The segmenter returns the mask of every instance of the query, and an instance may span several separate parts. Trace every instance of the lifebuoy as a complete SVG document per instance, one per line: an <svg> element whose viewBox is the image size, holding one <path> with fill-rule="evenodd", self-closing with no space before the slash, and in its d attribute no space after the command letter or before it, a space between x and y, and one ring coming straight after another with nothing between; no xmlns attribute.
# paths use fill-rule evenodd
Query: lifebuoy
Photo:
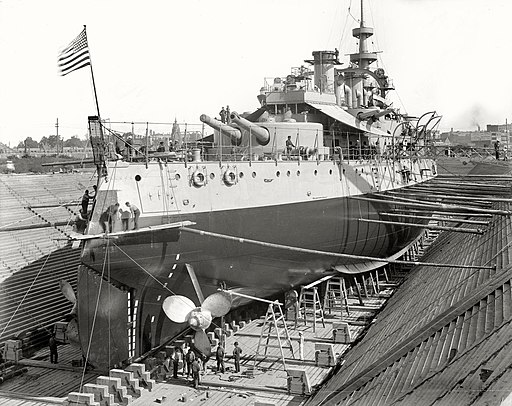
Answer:
<svg viewBox="0 0 512 406"><path fill-rule="evenodd" d="M195 186L199 187L204 185L206 180L205 176L200 170L196 170L192 175L192 181Z"/></svg>
<svg viewBox="0 0 512 406"><path fill-rule="evenodd" d="M223 177L224 182L228 185L234 185L237 177L234 171L229 169L225 171Z"/></svg>

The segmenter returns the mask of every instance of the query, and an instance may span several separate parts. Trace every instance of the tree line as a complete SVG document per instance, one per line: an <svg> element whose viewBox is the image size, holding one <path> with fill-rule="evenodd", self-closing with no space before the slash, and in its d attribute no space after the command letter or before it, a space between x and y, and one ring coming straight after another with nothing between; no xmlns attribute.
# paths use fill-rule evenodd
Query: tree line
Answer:
<svg viewBox="0 0 512 406"><path fill-rule="evenodd" d="M29 137L19 143L17 147L19 149L33 149L37 148L46 151L51 151L62 150L62 148L67 147L83 148L87 146L89 142L88 140L82 140L77 136L75 135L68 139L64 139L55 135L43 136L39 142Z"/></svg>

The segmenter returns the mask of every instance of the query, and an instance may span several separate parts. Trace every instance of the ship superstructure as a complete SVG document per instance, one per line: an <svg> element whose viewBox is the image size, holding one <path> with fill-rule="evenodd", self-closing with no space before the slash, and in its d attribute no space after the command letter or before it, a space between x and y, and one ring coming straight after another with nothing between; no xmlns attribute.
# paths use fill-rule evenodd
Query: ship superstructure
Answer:
<svg viewBox="0 0 512 406"><path fill-rule="evenodd" d="M85 236L77 290L79 338L89 363L102 367L121 364L144 354L190 326L201 332L210 324L202 324L207 315L201 308L204 298L222 289L260 297L267 297L315 280L333 272L363 273L382 265L382 260L398 257L421 232L421 227L400 224L427 220L409 218L384 223L382 213L393 210L393 203L373 202L371 197L431 180L436 174L436 163L426 154L430 132L440 119L431 112L415 120L403 116L385 100L392 87L384 71L370 68L377 55L367 49L367 40L374 32L362 23L352 32L359 41L359 52L350 56L350 66L340 65L338 51L315 51L312 58L286 76L267 80L258 97L261 106L248 115L232 112L222 121L203 114L200 125L174 125L173 132L163 140L158 152L152 152L150 123L142 136L105 127L99 117L89 117L90 134L96 161L101 174L93 212ZM189 298L191 303L199 303L195 317L175 317L183 323L172 322L165 314L174 309L162 307L166 298L174 295ZM136 220L126 201L141 212ZM244 302L233 300L232 308Z"/></svg>

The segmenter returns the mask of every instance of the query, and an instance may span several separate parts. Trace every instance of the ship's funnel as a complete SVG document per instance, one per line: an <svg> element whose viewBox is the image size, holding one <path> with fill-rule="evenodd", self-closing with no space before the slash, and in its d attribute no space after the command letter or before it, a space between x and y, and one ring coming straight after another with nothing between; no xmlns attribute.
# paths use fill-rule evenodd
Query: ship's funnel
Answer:
<svg viewBox="0 0 512 406"><path fill-rule="evenodd" d="M199 117L201 121L216 130L221 134L226 135L230 137L232 142L238 145L241 140L242 135L240 130L229 125L221 122L208 116L208 115L203 114Z"/></svg>
<svg viewBox="0 0 512 406"><path fill-rule="evenodd" d="M261 145L267 145L270 139L270 135L267 129L260 126L246 119L239 116L237 112L232 112L230 116L231 120L241 128L247 131L251 134L255 135L257 142Z"/></svg>

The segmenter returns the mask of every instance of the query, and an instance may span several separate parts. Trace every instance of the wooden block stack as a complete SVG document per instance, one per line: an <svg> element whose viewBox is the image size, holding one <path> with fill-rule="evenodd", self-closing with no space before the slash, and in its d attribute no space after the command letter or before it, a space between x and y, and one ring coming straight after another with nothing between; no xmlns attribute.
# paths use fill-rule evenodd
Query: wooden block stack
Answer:
<svg viewBox="0 0 512 406"><path fill-rule="evenodd" d="M127 371L119 369L111 369L110 372L110 376L114 378L120 378L122 386L126 387L127 393L134 397L139 397L141 394L141 389L139 386L139 381L133 377L133 373L131 371Z"/></svg>
<svg viewBox="0 0 512 406"><path fill-rule="evenodd" d="M288 393L298 395L311 395L311 387L309 379L305 369L292 369L288 368L287 371L287 379Z"/></svg>
<svg viewBox="0 0 512 406"><path fill-rule="evenodd" d="M126 371L129 371L133 373L133 378L139 380L139 386L146 389L150 391L152 390L155 384L154 380L150 379L150 373L145 371L145 364L133 363L126 367Z"/></svg>
<svg viewBox="0 0 512 406"><path fill-rule="evenodd" d="M68 398L62 402L62 406L100 406L100 403L95 401L95 395L92 393L86 393L72 392L68 394Z"/></svg>
<svg viewBox="0 0 512 406"><path fill-rule="evenodd" d="M231 327L234 333L238 332L240 330L240 326L237 325L236 321L232 321L231 323Z"/></svg>
<svg viewBox="0 0 512 406"><path fill-rule="evenodd" d="M352 339L348 323L344 322L335 322L337 323L333 323L333 341L336 343L343 343L347 344L352 342Z"/></svg>
<svg viewBox="0 0 512 406"><path fill-rule="evenodd" d="M3 357L5 361L11 361L18 362L22 357L22 344L21 340L6 340L4 348Z"/></svg>
<svg viewBox="0 0 512 406"><path fill-rule="evenodd" d="M127 393L127 388L121 384L121 378L115 378L104 376L99 376L96 381L98 385L106 386L108 388L108 392L114 396L114 402L119 403L127 404L132 402L132 396ZM68 399L69 401L69 394Z"/></svg>
<svg viewBox="0 0 512 406"><path fill-rule="evenodd" d="M334 365L336 361L335 359L334 348L333 344L319 343L315 343L315 365L318 366L330 367Z"/></svg>
<svg viewBox="0 0 512 406"><path fill-rule="evenodd" d="M106 405L111 405L115 404L114 401L114 395L110 394L107 386L88 383L83 386L83 392L87 394L94 394L94 401L101 405L101 406ZM68 399L69 402L69 396Z"/></svg>

